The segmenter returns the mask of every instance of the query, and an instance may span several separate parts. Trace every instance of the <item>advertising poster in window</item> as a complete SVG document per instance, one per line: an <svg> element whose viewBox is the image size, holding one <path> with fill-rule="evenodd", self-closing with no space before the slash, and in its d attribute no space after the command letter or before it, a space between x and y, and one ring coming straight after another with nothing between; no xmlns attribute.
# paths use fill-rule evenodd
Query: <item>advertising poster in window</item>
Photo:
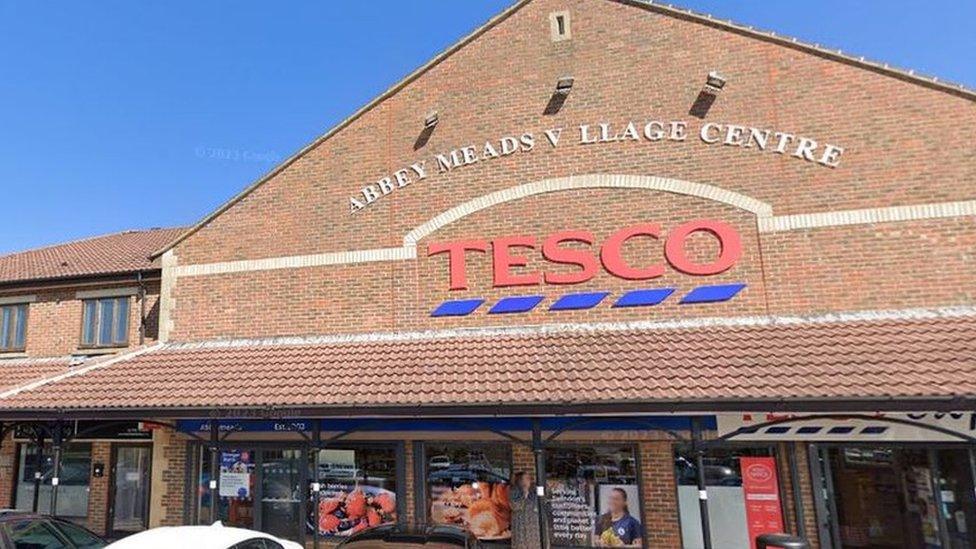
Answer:
<svg viewBox="0 0 976 549"><path fill-rule="evenodd" d="M370 527L397 521L396 474L396 460L394 451L389 449L359 449L355 450L333 449L320 451L317 477L320 484L320 492L318 496L318 534L325 537L344 537ZM308 508L308 527L311 532L315 524L315 501Z"/></svg>
<svg viewBox="0 0 976 549"><path fill-rule="evenodd" d="M780 532L784 531L775 458L769 457L740 457L740 463L743 493L745 499L746 513L749 537L754 547L756 537L762 534Z"/></svg>
<svg viewBox="0 0 976 549"><path fill-rule="evenodd" d="M254 464L251 452L245 451L227 451L221 453L221 458L219 484L219 493L220 497L239 498L251 498L251 477L254 470Z"/></svg>
<svg viewBox="0 0 976 549"><path fill-rule="evenodd" d="M639 518L641 514L639 506L640 499L637 485L605 485L598 485L598 513L594 530L595 539L594 545L600 547L641 547L643 538L642 527Z"/></svg>
<svg viewBox="0 0 976 549"><path fill-rule="evenodd" d="M396 493L381 488L351 484L329 483L321 486L321 493L319 497L319 512L318 525L320 536L347 536L369 527L395 522L397 518Z"/></svg>
<svg viewBox="0 0 976 549"><path fill-rule="evenodd" d="M637 481L636 466L633 449L628 447L598 446L591 448L566 447L547 450L546 461L549 502L549 529L554 545L565 547L641 547L643 540L642 512Z"/></svg>
<svg viewBox="0 0 976 549"><path fill-rule="evenodd" d="M560 479L548 481L549 500L551 523L551 535L555 545L568 546L586 546L590 544L594 530L594 518L595 514L591 486L581 479Z"/></svg>
<svg viewBox="0 0 976 549"><path fill-rule="evenodd" d="M427 470L430 505L430 519L432 523L458 526L469 530L482 541L501 541L511 539L511 507L508 482L511 474L510 448L503 446L476 446L468 447L448 445L438 446L432 445L427 448Z"/></svg>
<svg viewBox="0 0 976 549"><path fill-rule="evenodd" d="M468 529L478 538L485 541L510 539L511 507L509 497L509 488L507 484L482 481L461 484L457 486L441 485L432 490L431 519L436 524L456 525Z"/></svg>

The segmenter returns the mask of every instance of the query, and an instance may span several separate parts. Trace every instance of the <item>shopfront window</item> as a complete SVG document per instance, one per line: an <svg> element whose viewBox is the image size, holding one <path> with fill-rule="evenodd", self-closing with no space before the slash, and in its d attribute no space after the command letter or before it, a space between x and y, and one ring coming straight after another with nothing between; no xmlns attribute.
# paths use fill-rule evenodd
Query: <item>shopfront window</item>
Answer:
<svg viewBox="0 0 976 549"><path fill-rule="evenodd" d="M311 483L316 481L321 485L318 497L318 533L324 537L339 537L346 536L368 527L397 521L397 461L395 448L364 447L360 448L325 449L318 451L318 466L316 475L313 461L309 465ZM314 532L316 502L312 501L308 508L308 527L310 533Z"/></svg>
<svg viewBox="0 0 976 549"><path fill-rule="evenodd" d="M62 451L56 514L63 517L82 518L88 515L90 473L91 469L91 444L76 443L67 445ZM35 472L40 474L40 489L38 493L38 512L47 513L50 509L55 456L53 448L46 444L38 462L37 446L29 444L20 444L18 448L18 474L15 497L15 508L22 510L32 510L35 492Z"/></svg>
<svg viewBox="0 0 976 549"><path fill-rule="evenodd" d="M508 484L512 475L511 448L509 444L424 444L429 519L432 523L455 525L470 529L480 540L506 543L511 537L510 523L511 517Z"/></svg>
<svg viewBox="0 0 976 549"><path fill-rule="evenodd" d="M547 487L549 498L549 529L554 545L562 547L596 547L619 546L640 547L645 536L635 452L632 446L597 446L593 447L556 447L547 449L545 454Z"/></svg>
<svg viewBox="0 0 976 549"><path fill-rule="evenodd" d="M712 545L713 549L737 549L753 546L751 540L758 533L750 530L750 524L779 524L782 531L782 505L780 500L776 465L772 450L768 448L717 448L708 450L703 459ZM698 471L695 454L691 451L679 450L675 457L675 472L678 484L679 508L683 547L687 549L697 549L704 546L701 525L698 485ZM763 472L761 485L756 485L754 480L761 475L754 474L744 482L744 462L747 470ZM766 493L746 493L755 485L758 492L767 487Z"/></svg>
<svg viewBox="0 0 976 549"><path fill-rule="evenodd" d="M952 549L976 547L972 529L976 522L976 503L974 499L972 465L968 449L933 449L886 446L851 446L847 447L829 447L824 450L835 519L833 536L841 548L947 547Z"/></svg>

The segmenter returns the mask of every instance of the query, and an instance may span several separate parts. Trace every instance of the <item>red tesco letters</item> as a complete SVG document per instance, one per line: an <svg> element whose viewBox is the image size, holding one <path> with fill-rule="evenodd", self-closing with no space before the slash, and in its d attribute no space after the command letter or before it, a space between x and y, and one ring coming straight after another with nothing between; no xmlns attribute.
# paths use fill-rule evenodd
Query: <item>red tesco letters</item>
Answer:
<svg viewBox="0 0 976 549"><path fill-rule="evenodd" d="M600 264L611 275L628 280L647 280L663 276L667 270L664 261L647 265L632 265L627 262L625 251L627 246L641 245L640 241L661 241L662 229L659 224L645 223L622 228L609 236L599 249L599 261L591 248L597 242L592 233L580 230L569 230L553 233L544 240L541 247L542 257L551 264L575 266L573 271L523 271L529 264L531 250L537 249L536 237L521 235L499 237L491 241L493 287L524 286L547 284L579 284L593 279L599 271ZM671 230L664 240L663 259L676 270L689 275L704 276L718 274L732 268L742 255L741 237L732 225L716 220L701 219L686 222ZM466 254L472 252L487 253L489 244L487 240L463 240L445 243L431 243L428 248L428 256L448 253L451 291L468 289ZM716 238L720 246L717 257L707 263L695 263L688 255L687 244L690 237L699 232L706 233Z"/></svg>

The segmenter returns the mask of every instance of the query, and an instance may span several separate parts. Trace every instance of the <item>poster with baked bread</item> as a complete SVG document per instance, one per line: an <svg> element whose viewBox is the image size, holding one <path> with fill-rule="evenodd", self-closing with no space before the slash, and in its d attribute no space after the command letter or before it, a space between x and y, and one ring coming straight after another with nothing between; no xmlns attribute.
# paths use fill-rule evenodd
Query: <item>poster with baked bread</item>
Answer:
<svg viewBox="0 0 976 549"><path fill-rule="evenodd" d="M505 483L472 482L461 484L457 486L441 485L433 487L430 514L432 522L436 524L454 525L468 529L480 540L485 541L511 539L511 508L509 498L509 486Z"/></svg>

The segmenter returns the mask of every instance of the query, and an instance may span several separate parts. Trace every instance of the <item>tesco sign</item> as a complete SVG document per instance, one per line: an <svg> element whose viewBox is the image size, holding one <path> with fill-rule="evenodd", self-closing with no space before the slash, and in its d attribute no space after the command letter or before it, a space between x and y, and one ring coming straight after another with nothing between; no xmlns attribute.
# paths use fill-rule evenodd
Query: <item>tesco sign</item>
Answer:
<svg viewBox="0 0 976 549"><path fill-rule="evenodd" d="M716 275L732 268L742 255L741 237L734 227L724 222L710 219L698 219L683 223L666 232L659 223L643 223L621 228L600 244L591 232L583 230L565 230L553 233L540 240L533 236L519 235L497 237L491 240L473 239L429 244L428 256L447 254L450 277L450 290L468 290L467 261L470 253L492 254L492 287L531 286L546 284L580 284L593 279L601 269L618 278L637 281L653 279L664 275L668 266L681 273L698 276ZM627 247L637 245L639 240L650 240L662 244L661 260L648 264L632 264L625 260ZM718 241L718 252L704 263L692 260L687 248L690 238L697 233L709 235ZM553 269L525 270L533 255L540 255ZM573 271L555 268L561 266L575 266Z"/></svg>

